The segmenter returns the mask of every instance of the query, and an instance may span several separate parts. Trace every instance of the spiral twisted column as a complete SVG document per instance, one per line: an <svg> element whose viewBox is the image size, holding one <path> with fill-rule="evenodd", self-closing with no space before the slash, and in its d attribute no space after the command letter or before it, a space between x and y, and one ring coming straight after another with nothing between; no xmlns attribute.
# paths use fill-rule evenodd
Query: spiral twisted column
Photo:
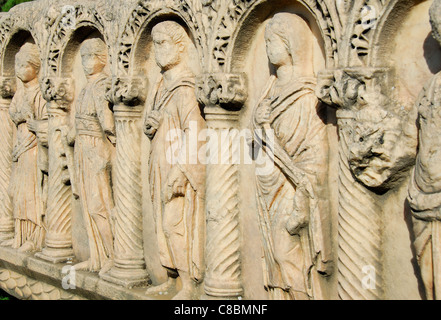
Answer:
<svg viewBox="0 0 441 320"><path fill-rule="evenodd" d="M322 101L337 108L337 122L339 142L338 151L338 165L339 169L338 180L338 248L337 256L338 260L337 291L341 300L371 300L382 299L384 294L383 267L383 212L380 201L380 196L371 191L364 185L355 179L349 164L350 144L353 140L355 127L358 121L357 114L364 106L358 104L358 95L368 87L373 88L373 79L385 79L384 70L372 68L350 68L344 69L329 70L319 74L316 94Z"/></svg>
<svg viewBox="0 0 441 320"><path fill-rule="evenodd" d="M142 286L147 284L149 280L144 257L142 220L142 192L141 169L141 124L142 106L129 106L120 102L129 98L118 96L118 92L122 91L126 94L130 94L130 87L126 88L127 84L121 89L120 79L113 83L116 87L117 98L112 98L118 102L113 108L117 141L116 146L116 157L114 162L113 183L115 210L113 219L114 229L114 266L106 273L100 275L104 280L128 287ZM136 89L137 93L142 91ZM128 84L133 84L133 80Z"/></svg>
<svg viewBox="0 0 441 320"><path fill-rule="evenodd" d="M243 295L243 291L241 275L241 247L239 217L239 178L238 163L234 160L240 151L237 143L239 111L246 99L245 78L243 74L234 74L217 73L201 75L197 82L197 95L201 103L205 105L204 111L207 124L210 134L210 141L218 141L214 145L210 145L210 154L215 153L215 157L211 156L206 168L206 246L205 251L206 269L204 290L207 297L236 298Z"/></svg>
<svg viewBox="0 0 441 320"><path fill-rule="evenodd" d="M45 240L45 245L42 252L36 254L36 256L44 260L54 263L60 263L73 259L74 255L72 244L71 217L72 217L72 192L70 184L66 178L66 146L61 139L66 139L67 130L62 130L68 126L68 114L69 106L73 96L72 83L69 79L64 79L50 79L44 82L47 86L43 93L44 97L49 101L47 109L48 115L48 155L49 167L48 176L48 194L46 214L46 222L47 228ZM73 170L72 167L67 170Z"/></svg>
<svg viewBox="0 0 441 320"><path fill-rule="evenodd" d="M206 109L206 115L207 125L218 139L218 160L207 164L206 193L206 268L205 293L210 296L227 297L233 297L242 295L240 252L241 248L239 218L239 200L238 195L239 191L238 164L233 164L233 154L238 154L238 146L235 142L239 132L230 126L238 121L238 114L214 108ZM227 141L220 139L223 135L228 137Z"/></svg>
<svg viewBox="0 0 441 320"><path fill-rule="evenodd" d="M12 204L9 196L8 191L12 170L13 131L14 127L9 115L9 108L15 89L15 81L11 78L1 78L0 96L1 94L0 103L0 246L8 246L14 236L14 223L12 211Z"/></svg>
<svg viewBox="0 0 441 320"><path fill-rule="evenodd" d="M382 210L377 199L363 186L355 181L350 170L348 160L349 153L348 146L348 136L347 131L350 126L349 122L353 121L351 115L339 109L338 116L339 138L339 182L338 191L339 195L338 210L338 277L337 275L339 297L344 300L374 300L381 299L383 294L382 261Z"/></svg>

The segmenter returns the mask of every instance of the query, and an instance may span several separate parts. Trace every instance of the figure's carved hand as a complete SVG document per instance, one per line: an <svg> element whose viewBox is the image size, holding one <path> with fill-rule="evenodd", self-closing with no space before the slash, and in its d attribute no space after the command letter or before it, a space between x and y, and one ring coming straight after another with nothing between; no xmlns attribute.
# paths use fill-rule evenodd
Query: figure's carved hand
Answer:
<svg viewBox="0 0 441 320"><path fill-rule="evenodd" d="M299 235L300 230L305 227L309 224L309 198L305 194L299 193L294 197L294 210L292 214L288 219L285 226L287 231L292 235Z"/></svg>
<svg viewBox="0 0 441 320"><path fill-rule="evenodd" d="M166 202L170 202L174 197L178 197L186 195L185 194L185 188L188 182L188 180L184 174L178 166L174 166L170 172L167 178L166 186L165 199Z"/></svg>
<svg viewBox="0 0 441 320"><path fill-rule="evenodd" d="M299 212L296 212L296 213L289 217L286 223L286 229L290 235L299 235L300 230L308 225L308 220L307 216L303 214L299 214Z"/></svg>
<svg viewBox="0 0 441 320"><path fill-rule="evenodd" d="M266 99L261 102L257 108L255 116L256 123L260 125L264 124L269 122L270 116L272 109L271 105L271 101L270 99Z"/></svg>
<svg viewBox="0 0 441 320"><path fill-rule="evenodd" d="M31 117L27 121L27 126L29 131L36 133L38 130L38 122Z"/></svg>
<svg viewBox="0 0 441 320"><path fill-rule="evenodd" d="M66 128L66 136L67 144L70 146L74 146L76 137L76 132L75 128L70 129L70 130Z"/></svg>
<svg viewBox="0 0 441 320"><path fill-rule="evenodd" d="M438 208L438 210L434 209L436 210L417 211L412 210L412 214L416 219L428 222L439 221L441 221L441 216Z"/></svg>
<svg viewBox="0 0 441 320"><path fill-rule="evenodd" d="M153 138L156 132L159 127L161 120L161 113L156 110L152 110L148 115L144 123L144 133L151 139Z"/></svg>

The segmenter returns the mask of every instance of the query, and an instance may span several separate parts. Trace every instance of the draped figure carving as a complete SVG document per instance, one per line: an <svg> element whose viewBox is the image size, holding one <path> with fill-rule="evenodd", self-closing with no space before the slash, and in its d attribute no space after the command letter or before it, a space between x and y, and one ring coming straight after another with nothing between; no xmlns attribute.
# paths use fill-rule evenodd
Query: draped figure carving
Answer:
<svg viewBox="0 0 441 320"><path fill-rule="evenodd" d="M116 141L113 114L105 97L107 76L103 69L107 63L106 47L103 41L97 38L84 40L80 50L82 63L87 80L87 84L80 92L75 108L75 125L70 134L69 140L74 144L74 163L75 169L74 196L79 197L89 244L90 256L88 260L74 266L79 270L99 271L106 272L112 266L113 252L113 236L111 223L112 211L114 207L112 188L111 169L111 161Z"/></svg>
<svg viewBox="0 0 441 320"><path fill-rule="evenodd" d="M202 280L203 272L204 210L204 195L205 167L199 160L193 161L188 159L190 148L190 136L202 130L205 126L195 94L194 76L187 65L186 55L189 42L189 38L184 28L174 21L166 21L155 25L152 31L156 61L162 72L161 77L151 93L151 100L147 106L144 131L151 141L149 164L149 180L155 218L161 264L167 269L168 279L164 284L148 289L146 294L152 294L172 289L176 284L176 276L182 279L182 289L173 299L191 299L195 292L195 284Z"/></svg>
<svg viewBox="0 0 441 320"><path fill-rule="evenodd" d="M254 141L275 164L270 172L263 172L256 175L258 214L264 253L264 273L265 287L272 299L318 299L323 298L318 272L327 274L330 270L330 249L327 229L329 225L326 196L327 153L328 152L326 127L323 121L324 110L314 94L315 82L312 69L312 47L310 30L305 20L297 15L289 13L277 13L266 26L265 37L268 59L276 70L276 75L272 75L254 111L253 126L255 135Z"/></svg>
<svg viewBox="0 0 441 320"><path fill-rule="evenodd" d="M441 239L440 103L441 38L440 34L441 0L232 0L98 0L29 0L0 15L0 287L18 298L151 300L182 299L203 300L440 299ZM266 313L263 305L240 310ZM183 304L175 314L190 310ZM427 82L417 102L416 96Z"/></svg>
<svg viewBox="0 0 441 320"><path fill-rule="evenodd" d="M441 147L439 136L441 120L440 114L441 104L440 90L441 86L441 73L437 73L423 88L416 102L418 113L419 131L418 152L415 167L412 172L409 187L408 198L413 218L413 225L415 236L414 245L425 290L426 298L437 300L441 299L441 282L439 276L441 272L441 257L439 253L441 246L441 182L439 165L441 161L440 153ZM429 11L433 37L441 44L441 5L440 1L435 1Z"/></svg>
<svg viewBox="0 0 441 320"><path fill-rule="evenodd" d="M14 163L12 176L9 188L9 192L12 200L13 214L15 221L15 234L12 246L20 251L40 251L44 243L45 233L45 211L47 196L47 174L48 170L47 147L47 115L46 102L42 97L39 85L38 78L40 67L40 57L37 45L30 43L25 43L20 49L16 56L15 61L16 76L23 84L18 90L11 102L9 113L17 129L15 144L13 150L12 158Z"/></svg>

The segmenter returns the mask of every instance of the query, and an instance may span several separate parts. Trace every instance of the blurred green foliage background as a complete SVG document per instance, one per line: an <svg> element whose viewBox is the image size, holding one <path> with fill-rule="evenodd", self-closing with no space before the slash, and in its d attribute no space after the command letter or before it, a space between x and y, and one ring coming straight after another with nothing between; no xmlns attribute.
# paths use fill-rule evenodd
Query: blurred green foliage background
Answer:
<svg viewBox="0 0 441 320"><path fill-rule="evenodd" d="M10 10L12 7L18 4L25 2L31 1L33 0L0 0L0 4L1 10L2 12L6 12Z"/></svg>

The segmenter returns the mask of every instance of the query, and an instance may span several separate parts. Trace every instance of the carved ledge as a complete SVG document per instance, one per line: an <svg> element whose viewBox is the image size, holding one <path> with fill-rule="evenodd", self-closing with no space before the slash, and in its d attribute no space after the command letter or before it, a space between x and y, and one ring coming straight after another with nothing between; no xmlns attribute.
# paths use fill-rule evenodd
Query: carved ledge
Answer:
<svg viewBox="0 0 441 320"><path fill-rule="evenodd" d="M240 110L247 98L247 80L246 75L242 73L238 74L218 73L207 73L198 77L196 81L196 92L199 102L206 106L220 106L225 109L232 110Z"/></svg>
<svg viewBox="0 0 441 320"><path fill-rule="evenodd" d="M147 84L145 79L138 77L113 77L109 82L106 95L108 100L115 105L120 104L124 104L129 106L133 106L140 105L144 103L146 98L146 88Z"/></svg>
<svg viewBox="0 0 441 320"><path fill-rule="evenodd" d="M10 294L18 298L31 300L36 299L55 300L70 299L84 299L101 300L114 299L141 300L147 300L151 299L144 294L145 288L140 288L128 289L118 285L110 283L99 278L98 274L93 274L83 271L74 271L70 268L78 261L73 260L62 264L53 264L38 258L29 253L21 253L11 248L0 247L0 288L6 291Z"/></svg>

